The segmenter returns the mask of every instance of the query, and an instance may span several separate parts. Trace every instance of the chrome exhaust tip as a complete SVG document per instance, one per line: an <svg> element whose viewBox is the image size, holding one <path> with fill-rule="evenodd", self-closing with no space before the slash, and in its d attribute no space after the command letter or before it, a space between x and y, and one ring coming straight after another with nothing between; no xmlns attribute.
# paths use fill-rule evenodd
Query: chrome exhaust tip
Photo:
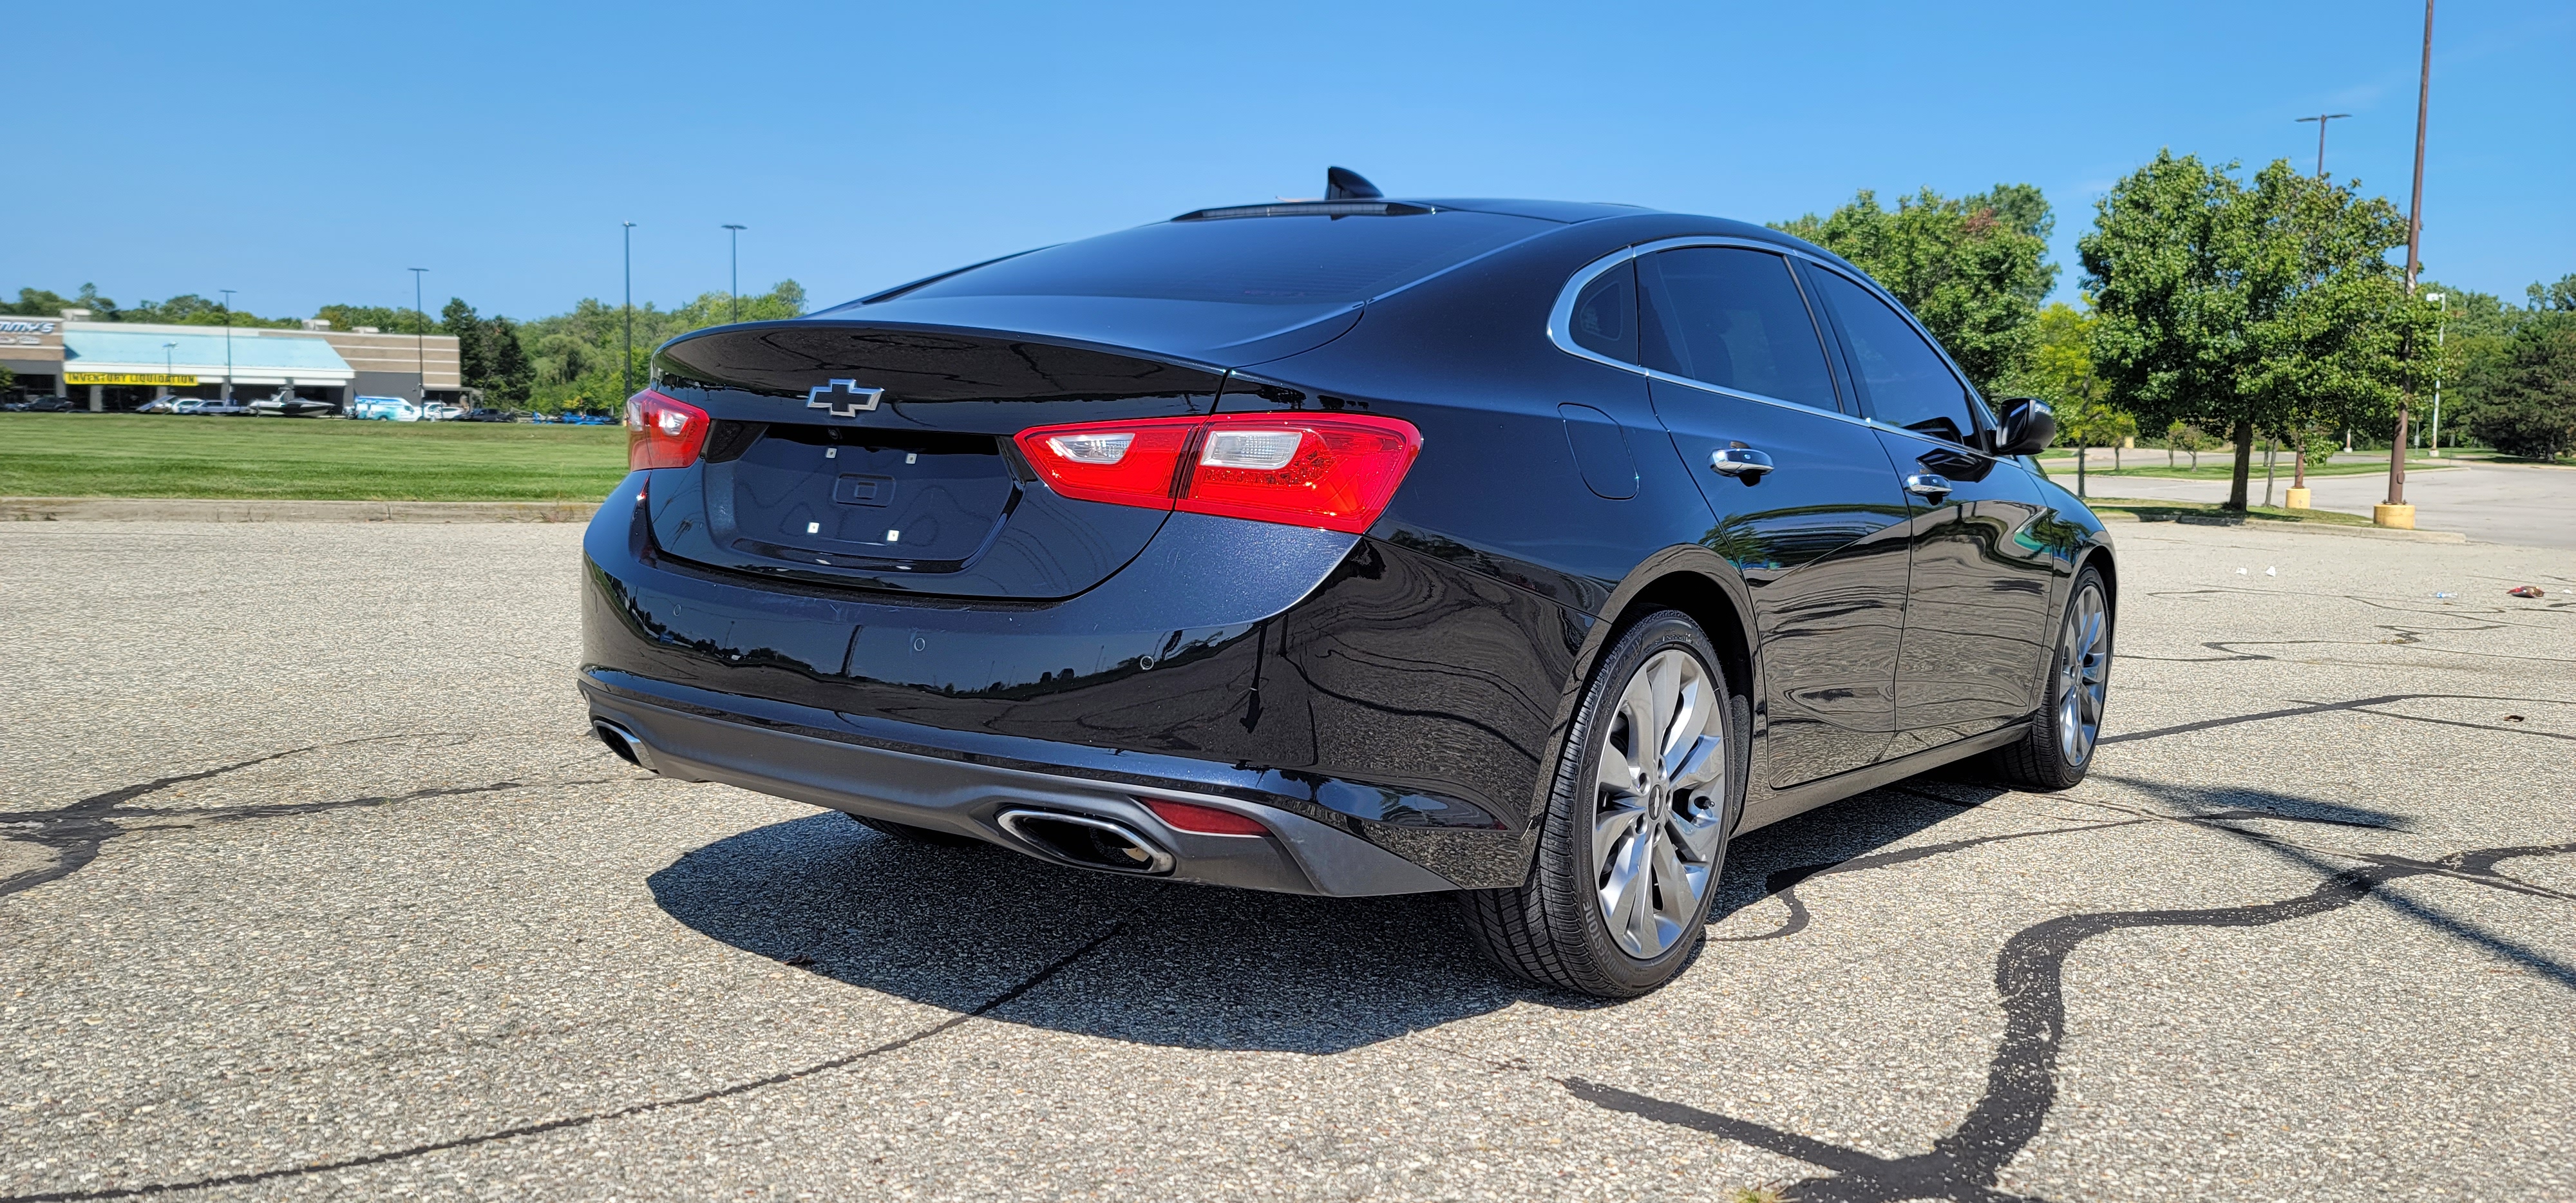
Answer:
<svg viewBox="0 0 2576 1203"><path fill-rule="evenodd" d="M594 718L592 724L594 735L615 755L632 765L650 770L652 766L646 761L643 741L619 724L604 719Z"/></svg>
<svg viewBox="0 0 2576 1203"><path fill-rule="evenodd" d="M1087 868L1142 875L1170 874L1175 864L1172 855L1133 829L1108 819L1065 812L1013 809L1000 812L995 820L1003 830L1053 859Z"/></svg>

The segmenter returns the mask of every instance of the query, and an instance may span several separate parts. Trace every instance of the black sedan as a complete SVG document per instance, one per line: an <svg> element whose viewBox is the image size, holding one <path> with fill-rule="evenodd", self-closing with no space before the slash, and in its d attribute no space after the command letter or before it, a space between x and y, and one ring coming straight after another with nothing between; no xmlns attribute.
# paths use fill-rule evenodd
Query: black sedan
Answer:
<svg viewBox="0 0 2576 1203"><path fill-rule="evenodd" d="M2104 701L2118 575L2100 522L2025 459L2053 435L2046 406L2019 399L1994 412L1900 304L1835 255L1760 226L1603 204L1387 198L1339 170L1330 199L1221 208L963 268L795 320L711 328L664 343L627 415L632 469L588 529L583 691L600 738L647 769L820 804L902 839L987 843L1082 868L1321 896L1455 891L1474 941L1506 971L1602 997L1650 991L1690 957L1735 834L1969 756L2022 788L2065 788L2088 770Z"/></svg>

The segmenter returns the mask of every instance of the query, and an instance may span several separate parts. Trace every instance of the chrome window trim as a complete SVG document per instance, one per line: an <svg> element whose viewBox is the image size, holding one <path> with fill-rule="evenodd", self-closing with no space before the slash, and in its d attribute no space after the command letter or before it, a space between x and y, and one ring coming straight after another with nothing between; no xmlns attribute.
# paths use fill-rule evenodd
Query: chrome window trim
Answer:
<svg viewBox="0 0 2576 1203"><path fill-rule="evenodd" d="M1694 247L1724 247L1754 250L1801 260L1852 282L1883 299L1932 347L1970 395L1982 399L1938 342L1903 305L1865 276L1854 276L1818 255L1764 241L1728 236L1678 236L1627 246L1586 264L1570 276L1551 309L1546 332L1552 344L1565 353L1654 380L1738 399L1822 416L1958 448L1993 460L1997 458L1970 444L1955 444L1914 430L1888 425L1864 416L1740 390L1645 368L1642 364L1610 358L1575 344L1570 335L1572 310L1582 288L1609 270L1661 251ZM1637 319L1642 322L1642 298ZM1820 327L1820 339L1830 336Z"/></svg>

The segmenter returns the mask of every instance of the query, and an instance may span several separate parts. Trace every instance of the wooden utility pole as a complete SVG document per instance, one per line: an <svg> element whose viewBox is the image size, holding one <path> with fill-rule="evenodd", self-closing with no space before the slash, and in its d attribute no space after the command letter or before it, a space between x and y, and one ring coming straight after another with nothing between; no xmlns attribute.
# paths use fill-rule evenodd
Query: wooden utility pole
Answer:
<svg viewBox="0 0 2576 1203"><path fill-rule="evenodd" d="M2429 85L2435 0L2426 0L2419 83L2419 97L2405 274L2405 294L2410 303L2415 293L2419 266L2424 156L2429 108ZM2410 329L2402 356L2405 375L2392 443L2387 501L2375 510L2374 521L2380 525L2413 528L2413 507L2405 502L2405 461L2412 387L2412 335Z"/></svg>

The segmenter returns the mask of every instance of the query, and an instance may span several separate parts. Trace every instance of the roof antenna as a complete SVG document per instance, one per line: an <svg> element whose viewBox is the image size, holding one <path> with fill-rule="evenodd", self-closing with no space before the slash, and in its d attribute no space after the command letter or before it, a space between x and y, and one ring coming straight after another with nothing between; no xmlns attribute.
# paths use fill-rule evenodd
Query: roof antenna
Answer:
<svg viewBox="0 0 2576 1203"><path fill-rule="evenodd" d="M1382 199L1384 195L1378 188L1364 177L1348 169L1336 166L1328 168L1326 200L1367 200Z"/></svg>

